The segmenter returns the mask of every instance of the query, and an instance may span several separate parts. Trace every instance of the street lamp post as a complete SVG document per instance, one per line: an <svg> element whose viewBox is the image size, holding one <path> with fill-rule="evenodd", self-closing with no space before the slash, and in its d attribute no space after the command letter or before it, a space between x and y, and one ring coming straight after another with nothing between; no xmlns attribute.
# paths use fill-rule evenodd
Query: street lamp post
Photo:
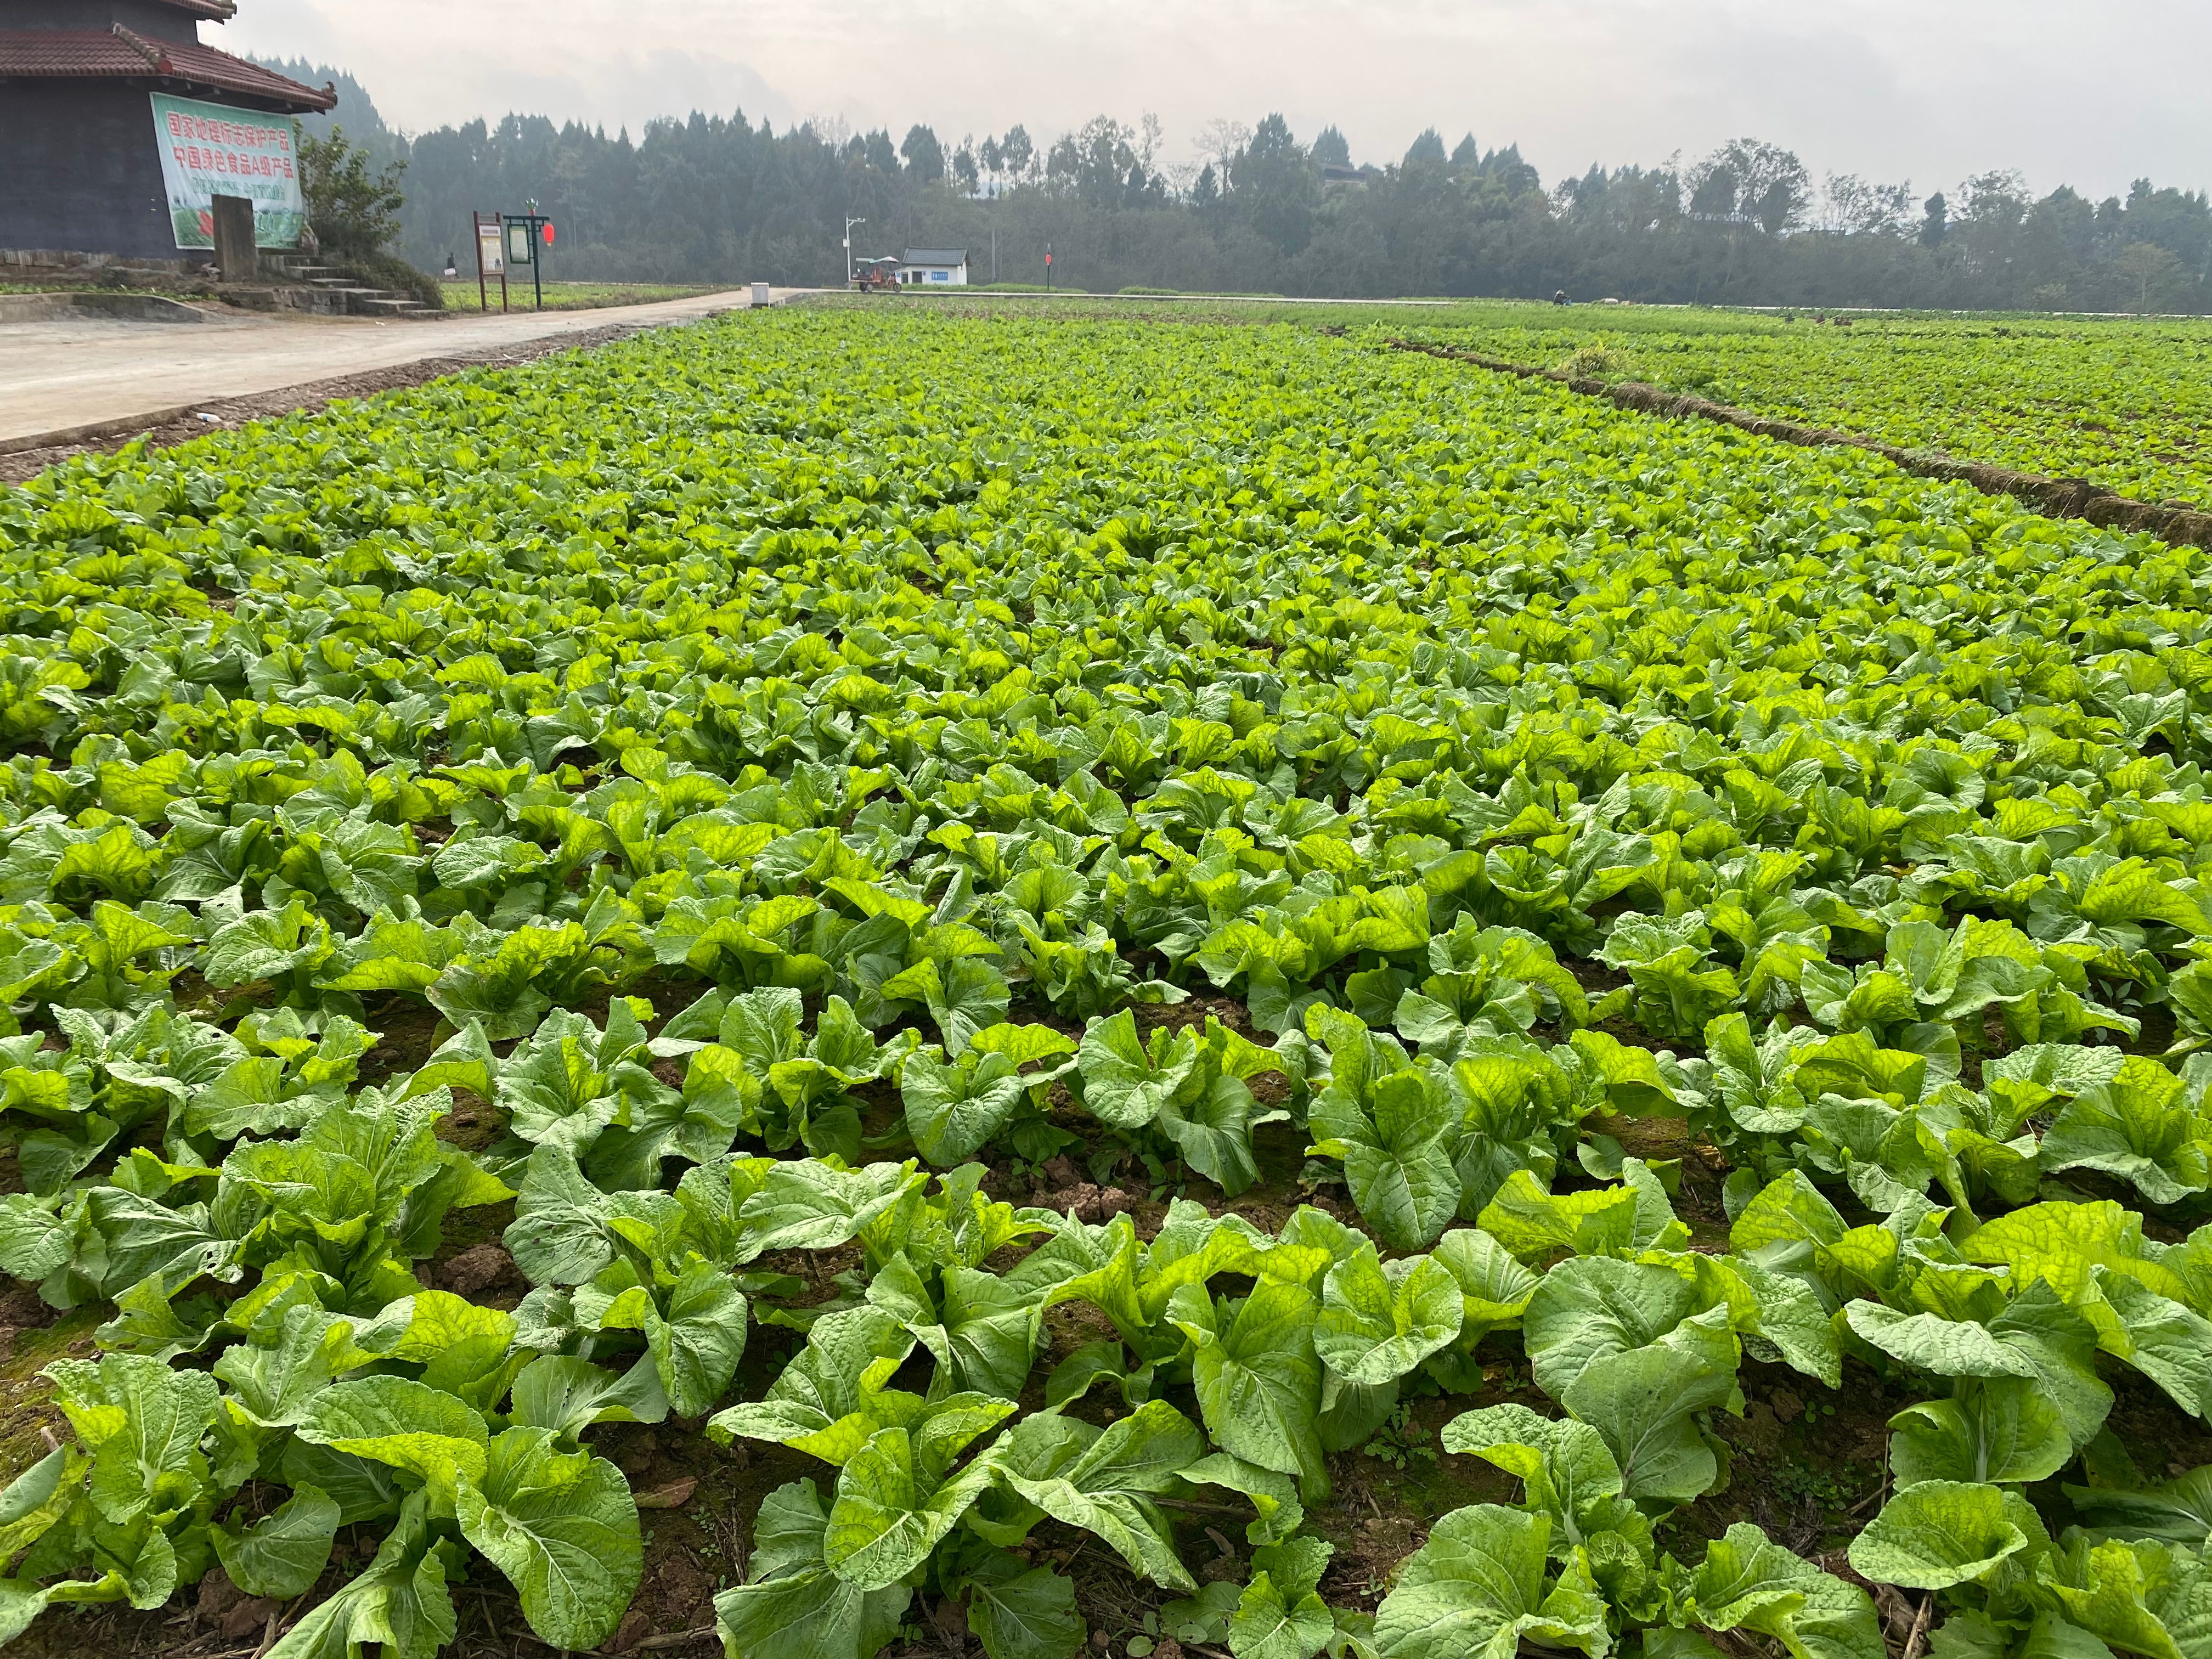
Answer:
<svg viewBox="0 0 2212 1659"><path fill-rule="evenodd" d="M854 226L866 222L864 218L848 217L845 221L844 242L847 286L850 288L853 279L850 240L850 233Z"/></svg>
<svg viewBox="0 0 2212 1659"><path fill-rule="evenodd" d="M552 222L539 212L537 198L531 198L525 204L526 211L520 215L507 214L501 216L506 235L506 252L501 263L507 267L527 262L532 272L536 307L542 311L542 258L544 246L550 244L553 234Z"/></svg>
<svg viewBox="0 0 2212 1659"><path fill-rule="evenodd" d="M530 231L532 244L532 264L535 308L542 313L542 246L539 240L540 227L544 222L538 212L538 200L532 197L526 201L526 210L530 220Z"/></svg>

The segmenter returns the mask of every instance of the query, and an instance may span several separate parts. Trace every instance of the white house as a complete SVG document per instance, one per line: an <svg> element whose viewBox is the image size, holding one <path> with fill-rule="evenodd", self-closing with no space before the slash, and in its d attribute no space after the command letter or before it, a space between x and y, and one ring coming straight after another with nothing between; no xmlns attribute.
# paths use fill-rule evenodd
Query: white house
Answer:
<svg viewBox="0 0 2212 1659"><path fill-rule="evenodd" d="M898 276L901 285L926 286L961 286L969 284L967 250L957 250L908 248L902 254Z"/></svg>

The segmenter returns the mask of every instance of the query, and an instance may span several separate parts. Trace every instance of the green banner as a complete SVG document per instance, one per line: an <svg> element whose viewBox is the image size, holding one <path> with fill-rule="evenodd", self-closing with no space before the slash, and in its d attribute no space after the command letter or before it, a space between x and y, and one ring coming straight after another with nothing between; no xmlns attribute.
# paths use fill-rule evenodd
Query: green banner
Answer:
<svg viewBox="0 0 2212 1659"><path fill-rule="evenodd" d="M156 93L150 97L176 246L179 248L210 248L213 245L212 197L219 195L243 196L254 203L257 246L287 249L297 246L306 217L299 182L295 125L289 116L186 100Z"/></svg>

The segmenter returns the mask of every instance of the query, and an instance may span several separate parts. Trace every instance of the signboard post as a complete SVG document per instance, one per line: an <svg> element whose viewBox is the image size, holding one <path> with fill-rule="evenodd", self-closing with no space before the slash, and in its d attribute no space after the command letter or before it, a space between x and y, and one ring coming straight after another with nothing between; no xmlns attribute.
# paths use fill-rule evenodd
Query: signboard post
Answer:
<svg viewBox="0 0 2212 1659"><path fill-rule="evenodd" d="M175 244L179 249L212 249L215 244L213 198L217 195L246 198L253 205L255 242L258 247L290 249L297 246L306 217L298 175L292 118L152 93L151 107Z"/></svg>
<svg viewBox="0 0 2212 1659"><path fill-rule="evenodd" d="M472 226L476 245L481 309L488 313L488 276L496 274L501 287L503 314L508 311L508 296L501 231L501 216L495 212L487 214L479 210L472 213Z"/></svg>
<svg viewBox="0 0 2212 1659"><path fill-rule="evenodd" d="M1044 258L1046 280L1046 289L1048 295L1051 291L1053 256L1052 244L1048 240L1045 248Z"/></svg>
<svg viewBox="0 0 2212 1659"><path fill-rule="evenodd" d="M525 214L504 216L506 263L511 265L527 264L532 270L536 308L543 310L542 280L542 247L550 247L556 237L552 221L538 212L538 202L533 198L526 202Z"/></svg>

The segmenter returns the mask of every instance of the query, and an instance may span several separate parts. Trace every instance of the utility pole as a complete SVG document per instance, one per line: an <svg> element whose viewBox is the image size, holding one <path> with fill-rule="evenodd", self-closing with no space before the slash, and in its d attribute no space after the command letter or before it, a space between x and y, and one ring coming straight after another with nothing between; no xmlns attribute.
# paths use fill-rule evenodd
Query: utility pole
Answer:
<svg viewBox="0 0 2212 1659"><path fill-rule="evenodd" d="M864 218L848 217L845 220L844 243L847 288L852 286L853 277L850 234L854 226L867 222Z"/></svg>
<svg viewBox="0 0 2212 1659"><path fill-rule="evenodd" d="M995 286L998 280L995 240L996 233L995 218L994 215L990 227L991 240L991 283Z"/></svg>

